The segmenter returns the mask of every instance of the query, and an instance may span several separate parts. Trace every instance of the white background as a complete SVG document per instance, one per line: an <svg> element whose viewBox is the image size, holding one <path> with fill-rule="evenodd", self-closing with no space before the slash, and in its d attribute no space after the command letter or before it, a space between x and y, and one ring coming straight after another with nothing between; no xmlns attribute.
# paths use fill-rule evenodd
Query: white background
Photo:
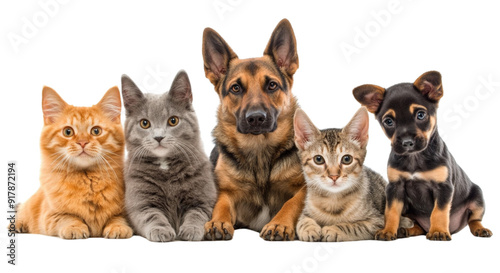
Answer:
<svg viewBox="0 0 500 273"><path fill-rule="evenodd" d="M302 107L319 128L343 127L360 106L352 96L352 88L368 82L386 87L401 82L412 82L425 71L438 70L443 74L444 97L441 102L438 117L439 130L457 161L483 190L487 206L483 223L496 234L490 239L474 238L466 228L454 236L452 242L429 242L423 236L391 242L368 241L349 243L264 242L254 231L237 230L233 240L228 242L180 242L157 244L136 236L128 240L93 239L70 241L39 235L19 235L18 240L18 267L8 266L4 254L0 261L1 272L114 272L121 273L155 271L172 272L194 270L225 272L233 271L252 272L308 272L373 271L377 272L458 271L490 272L498 270L500 224L499 215L500 205L498 176L500 79L499 4L483 1L332 1L256 1L234 0L182 1L68 1L64 4L48 0L32 1L3 1L0 7L1 151L2 174L6 176L8 160L17 160L19 174L18 201L24 201L37 190L40 163L39 138L42 126L41 93L43 84L52 87L70 104L89 106L98 102L107 89L120 83L120 76L125 72L145 91L159 93L167 91L177 71L184 68L190 77L206 153L213 149L211 131L214 126L218 98L211 84L204 76L201 48L203 28L211 27L218 31L241 58L261 56L274 27L283 18L289 19L296 33L300 66L295 76L293 91ZM384 175L390 144L372 116L366 164ZM0 189L0 207L6 209L6 181ZM6 254L7 236L2 229L0 246ZM47 11L43 3L59 3ZM343 52L342 47L351 47L352 55Z"/></svg>

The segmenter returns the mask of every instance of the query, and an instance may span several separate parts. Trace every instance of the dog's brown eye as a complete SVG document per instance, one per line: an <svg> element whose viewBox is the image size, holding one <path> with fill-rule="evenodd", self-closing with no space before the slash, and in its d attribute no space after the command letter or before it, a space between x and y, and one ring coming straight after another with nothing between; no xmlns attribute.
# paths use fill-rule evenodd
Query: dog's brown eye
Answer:
<svg viewBox="0 0 500 273"><path fill-rule="evenodd" d="M342 158L342 164L347 165L351 164L353 160L352 156L350 155L344 155Z"/></svg>
<svg viewBox="0 0 500 273"><path fill-rule="evenodd" d="M142 119L140 122L140 126L144 129L147 129L151 126L150 122L146 119Z"/></svg>
<svg viewBox="0 0 500 273"><path fill-rule="evenodd" d="M277 89L278 85L276 82L272 81L269 83L269 85L268 89L271 91L273 91Z"/></svg>
<svg viewBox="0 0 500 273"><path fill-rule="evenodd" d="M98 126L96 126L92 128L91 131L91 135L98 136L102 133L102 128Z"/></svg>
<svg viewBox="0 0 500 273"><path fill-rule="evenodd" d="M237 84L235 84L231 86L231 90L233 93L237 93L241 91L241 87Z"/></svg>
<svg viewBox="0 0 500 273"><path fill-rule="evenodd" d="M388 127L392 127L394 124L394 122L392 118L388 118L384 119L383 123Z"/></svg>
<svg viewBox="0 0 500 273"><path fill-rule="evenodd" d="M418 120L421 120L425 119L426 115L427 114L423 111L418 111L416 116Z"/></svg>
<svg viewBox="0 0 500 273"><path fill-rule="evenodd" d="M177 116L174 116L170 117L168 121L168 125L174 127L172 126L176 126L179 122L179 118Z"/></svg>
<svg viewBox="0 0 500 273"><path fill-rule="evenodd" d="M67 126L69 127L65 127L63 130L63 135L66 137L70 137L74 135L74 131L71 127Z"/></svg>
<svg viewBox="0 0 500 273"><path fill-rule="evenodd" d="M321 165L325 163L325 161L323 157L319 155L315 155L313 159L314 161L317 165Z"/></svg>

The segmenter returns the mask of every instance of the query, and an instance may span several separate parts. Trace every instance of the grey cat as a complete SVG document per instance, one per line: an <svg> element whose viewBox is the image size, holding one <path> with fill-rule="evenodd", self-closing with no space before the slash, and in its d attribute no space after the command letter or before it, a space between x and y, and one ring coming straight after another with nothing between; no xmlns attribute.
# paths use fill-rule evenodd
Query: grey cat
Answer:
<svg viewBox="0 0 500 273"><path fill-rule="evenodd" d="M197 118L192 106L192 93L188 76L184 71L180 71L175 78L169 92L161 95L143 94L128 76L122 75L122 93L126 112L125 135L128 154L124 172L126 191L125 200L128 217L135 232L151 241L160 242L172 241L176 239L194 241L202 240L204 233L204 225L210 218L217 194L211 164L203 150Z"/></svg>
<svg viewBox="0 0 500 273"><path fill-rule="evenodd" d="M360 108L344 129L334 129L318 130L303 111L299 109L295 112L294 120L295 140L303 167L303 171L307 187L307 196L304 209L297 225L297 235L301 241L322 241L326 242L374 239L374 233L384 227L385 189L387 183L380 175L363 165L365 159L369 125L368 114L365 108ZM411 227L414 223L408 218L402 216L401 223L402 227Z"/></svg>

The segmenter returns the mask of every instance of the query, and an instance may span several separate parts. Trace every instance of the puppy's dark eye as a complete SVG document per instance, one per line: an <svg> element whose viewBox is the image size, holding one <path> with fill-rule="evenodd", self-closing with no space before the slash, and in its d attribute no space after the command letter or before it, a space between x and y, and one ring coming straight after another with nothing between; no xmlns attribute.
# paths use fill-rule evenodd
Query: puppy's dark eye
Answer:
<svg viewBox="0 0 500 273"><path fill-rule="evenodd" d="M392 127L394 124L394 122L392 118L388 118L384 119L383 123L388 127Z"/></svg>
<svg viewBox="0 0 500 273"><path fill-rule="evenodd" d="M141 121L140 119L140 125L143 129L147 129L151 126L150 122L146 119L142 119Z"/></svg>
<svg viewBox="0 0 500 273"><path fill-rule="evenodd" d="M237 93L241 91L241 87L237 84L233 84L235 85L232 85L230 89L233 93Z"/></svg>
<svg viewBox="0 0 500 273"><path fill-rule="evenodd" d="M342 164L347 165L351 164L353 160L352 156L350 155L344 155L341 160Z"/></svg>
<svg viewBox="0 0 500 273"><path fill-rule="evenodd" d="M278 88L278 84L274 81L270 81L272 82L269 82L268 89L270 91L274 91Z"/></svg>
<svg viewBox="0 0 500 273"><path fill-rule="evenodd" d="M324 158L322 156L318 155L317 155L313 157L314 162L318 165L321 165L325 163Z"/></svg>
<svg viewBox="0 0 500 273"><path fill-rule="evenodd" d="M416 116L418 120L424 120L426 116L426 115L425 111L418 111Z"/></svg>

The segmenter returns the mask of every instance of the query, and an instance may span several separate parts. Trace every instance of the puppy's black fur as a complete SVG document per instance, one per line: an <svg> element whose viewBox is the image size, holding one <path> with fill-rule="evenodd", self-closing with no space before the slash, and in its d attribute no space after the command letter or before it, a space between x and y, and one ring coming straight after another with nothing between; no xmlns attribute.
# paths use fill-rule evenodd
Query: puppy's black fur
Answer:
<svg viewBox="0 0 500 273"><path fill-rule="evenodd" d="M376 240L393 240L397 237L404 237L427 234L427 238L433 240L451 240L451 234L459 231L468 224L472 233L480 237L490 237L493 233L481 225L485 207L481 189L472 182L456 162L438 133L436 123L436 114L439 101L443 95L443 90L440 72L432 71L423 74L413 83L401 83L386 89L373 85L362 85L353 90L354 97L371 112L375 115L393 145L388 164L388 173L389 183L386 189L387 197L385 216L385 228L376 233ZM398 230L399 221L402 214L414 220L414 228Z"/></svg>

